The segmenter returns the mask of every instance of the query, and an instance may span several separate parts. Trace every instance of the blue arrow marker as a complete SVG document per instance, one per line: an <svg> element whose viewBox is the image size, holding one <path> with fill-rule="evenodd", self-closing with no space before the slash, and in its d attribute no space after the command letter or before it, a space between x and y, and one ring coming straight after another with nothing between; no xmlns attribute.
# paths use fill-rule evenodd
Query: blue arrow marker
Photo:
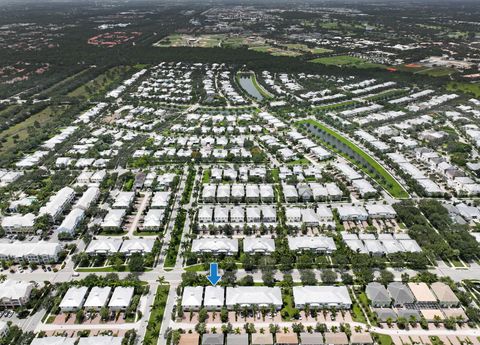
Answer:
<svg viewBox="0 0 480 345"><path fill-rule="evenodd" d="M210 282L214 287L222 277L218 275L218 264L214 262L212 263L210 263L210 275L208 276L207 277Z"/></svg>

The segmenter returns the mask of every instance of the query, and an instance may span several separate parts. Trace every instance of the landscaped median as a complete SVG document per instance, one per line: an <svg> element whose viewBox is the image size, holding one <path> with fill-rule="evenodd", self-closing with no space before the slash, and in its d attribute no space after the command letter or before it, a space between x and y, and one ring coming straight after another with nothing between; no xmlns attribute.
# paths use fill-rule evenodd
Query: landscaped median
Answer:
<svg viewBox="0 0 480 345"><path fill-rule="evenodd" d="M146 330L143 344L150 344L152 345L157 344L162 323L164 313L169 291L170 285L160 285L157 290L154 302L152 307L151 312Z"/></svg>
<svg viewBox="0 0 480 345"><path fill-rule="evenodd" d="M321 131L326 133L333 137L341 143L360 156L373 170L369 169L356 160L345 152L326 143L329 148L338 153L353 163L358 168L368 175L373 179L394 197L399 198L405 198L410 197L408 193L384 167L380 165L377 161L355 144L339 133L316 121L311 119L303 120L296 123L297 126L303 126L307 124L315 127Z"/></svg>

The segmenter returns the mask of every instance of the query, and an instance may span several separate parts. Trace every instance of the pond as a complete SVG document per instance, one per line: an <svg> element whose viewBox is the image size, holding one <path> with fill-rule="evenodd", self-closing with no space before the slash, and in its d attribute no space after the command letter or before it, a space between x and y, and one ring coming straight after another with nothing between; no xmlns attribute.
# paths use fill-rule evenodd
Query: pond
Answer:
<svg viewBox="0 0 480 345"><path fill-rule="evenodd" d="M253 81L252 75L248 74L241 74L238 79L239 81L240 86L251 96L255 98L256 100L261 101L265 98L263 96L256 87Z"/></svg>

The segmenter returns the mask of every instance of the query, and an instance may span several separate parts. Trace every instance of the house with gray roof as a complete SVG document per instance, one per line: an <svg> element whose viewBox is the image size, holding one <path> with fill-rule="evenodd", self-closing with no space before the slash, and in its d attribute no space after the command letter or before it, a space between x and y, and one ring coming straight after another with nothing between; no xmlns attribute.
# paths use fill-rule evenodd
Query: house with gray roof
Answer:
<svg viewBox="0 0 480 345"><path fill-rule="evenodd" d="M204 334L202 337L201 345L223 345L224 336L223 333L221 334Z"/></svg>
<svg viewBox="0 0 480 345"><path fill-rule="evenodd" d="M305 345L323 345L324 341L322 333L313 333L304 332L300 333L300 344Z"/></svg>
<svg viewBox="0 0 480 345"><path fill-rule="evenodd" d="M411 291L410 290L405 284L397 282L391 282L387 287L387 289L394 302L393 304L396 306L402 306L406 304L414 303L415 302L415 298Z"/></svg>
<svg viewBox="0 0 480 345"><path fill-rule="evenodd" d="M248 334L227 334L226 343L226 345L248 345L249 343Z"/></svg>
<svg viewBox="0 0 480 345"><path fill-rule="evenodd" d="M382 284L375 282L370 282L366 287L365 291L370 303L374 307L388 307L391 303L391 299L389 294L386 288Z"/></svg>
<svg viewBox="0 0 480 345"><path fill-rule="evenodd" d="M395 321L397 320L397 315L392 309L388 308L377 308L373 310L377 315L378 320L384 322L390 319L390 320Z"/></svg>

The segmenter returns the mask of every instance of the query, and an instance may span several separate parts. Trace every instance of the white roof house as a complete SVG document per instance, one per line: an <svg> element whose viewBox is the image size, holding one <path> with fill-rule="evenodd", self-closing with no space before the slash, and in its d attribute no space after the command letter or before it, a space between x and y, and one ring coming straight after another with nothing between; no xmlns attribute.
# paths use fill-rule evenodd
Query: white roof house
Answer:
<svg viewBox="0 0 480 345"><path fill-rule="evenodd" d="M48 214L55 220L58 218L65 208L67 204L71 202L75 196L75 193L73 189L69 187L65 187L60 190L53 196L49 200L45 206L40 209L39 214L40 215Z"/></svg>
<svg viewBox="0 0 480 345"><path fill-rule="evenodd" d="M244 198L245 196L245 186L240 184L233 184L231 188L231 194L232 198L236 200L240 200Z"/></svg>
<svg viewBox="0 0 480 345"><path fill-rule="evenodd" d="M315 307L333 307L345 309L349 309L351 307L352 303L349 293L346 286L295 286L293 289L293 295L296 308L304 308L306 304Z"/></svg>
<svg viewBox="0 0 480 345"><path fill-rule="evenodd" d="M395 218L396 216L396 212L391 205L377 204L372 204L368 205L365 205L365 209L366 209L370 218Z"/></svg>
<svg viewBox="0 0 480 345"><path fill-rule="evenodd" d="M126 210L124 209L110 209L107 214L104 218L101 224L101 227L105 229L117 229L121 227L123 220L123 219L126 214Z"/></svg>
<svg viewBox="0 0 480 345"><path fill-rule="evenodd" d="M223 254L232 255L238 252L238 239L220 238L201 238L199 239L194 239L192 242L192 247L191 251L194 253L202 253Z"/></svg>
<svg viewBox="0 0 480 345"><path fill-rule="evenodd" d="M333 238L324 236L302 236L294 237L290 236L287 238L290 250L294 251L307 250L311 250L321 252L325 252L330 253L336 250L336 246L334 242Z"/></svg>
<svg viewBox="0 0 480 345"><path fill-rule="evenodd" d="M7 307L14 307L21 306L28 302L33 287L33 283L7 279L0 283L0 306Z"/></svg>
<svg viewBox="0 0 480 345"><path fill-rule="evenodd" d="M84 308L89 309L93 309L98 310L107 305L108 300L111 292L111 287L93 287L88 296L84 304Z"/></svg>
<svg viewBox="0 0 480 345"><path fill-rule="evenodd" d="M122 243L122 239L116 238L112 238L110 239L95 239L91 241L85 251L87 254L94 255L110 255L118 252Z"/></svg>
<svg viewBox="0 0 480 345"><path fill-rule="evenodd" d="M185 287L183 292L181 305L184 310L196 310L200 309L202 305L203 295L203 287L201 286L191 287L192 286L188 286L186 287Z"/></svg>
<svg viewBox="0 0 480 345"><path fill-rule="evenodd" d="M113 311L125 310L126 309L130 306L131 301L134 294L134 288L132 287L122 287L118 286L120 287L116 287L109 302L108 307Z"/></svg>
<svg viewBox="0 0 480 345"><path fill-rule="evenodd" d="M244 238L243 243L243 249L245 253L264 253L262 254L273 253L275 250L275 243L274 239L268 238L258 237L260 238L253 237L255 238Z"/></svg>
<svg viewBox="0 0 480 345"><path fill-rule="evenodd" d="M199 223L208 223L212 222L213 218L213 208L206 206L202 206L204 207L200 207L198 213L198 219Z"/></svg>
<svg viewBox="0 0 480 345"><path fill-rule="evenodd" d="M367 220L368 216L368 214L364 207L358 206L341 205L337 209L339 216L340 220L344 221L351 220Z"/></svg>
<svg viewBox="0 0 480 345"><path fill-rule="evenodd" d="M480 219L480 209L476 207L472 206L469 206L464 203L462 203L457 205L456 206L460 214L465 220L470 221Z"/></svg>
<svg viewBox="0 0 480 345"><path fill-rule="evenodd" d="M120 192L115 199L114 203L113 203L112 207L115 208L125 209L130 207L133 202L135 196L135 192Z"/></svg>
<svg viewBox="0 0 480 345"><path fill-rule="evenodd" d="M269 202L273 201L274 195L274 191L272 185L267 185L264 184L260 185L260 196L263 202Z"/></svg>
<svg viewBox="0 0 480 345"><path fill-rule="evenodd" d="M122 253L126 254L127 256L132 254L135 253L141 253L143 254L152 252L152 251L155 241L154 239L140 238L136 238L134 239L128 239L123 242L121 246L119 251Z"/></svg>
<svg viewBox="0 0 480 345"><path fill-rule="evenodd" d="M229 309L233 309L235 305L246 306L250 307L253 305L270 307L268 306L273 305L279 310L282 306L282 297L280 287L252 286L247 286L245 287L226 287L226 304Z"/></svg>
<svg viewBox="0 0 480 345"><path fill-rule="evenodd" d="M203 186L202 195L202 199L206 202L213 202L215 199L217 186L215 185L205 185Z"/></svg>
<svg viewBox="0 0 480 345"><path fill-rule="evenodd" d="M203 303L205 308L209 310L217 310L221 309L224 305L225 299L225 289L224 287L216 286L207 286L205 289L205 295Z"/></svg>
<svg viewBox="0 0 480 345"><path fill-rule="evenodd" d="M96 187L89 187L83 194L77 202L74 207L77 208L82 209L85 211L89 209L97 200L100 195L100 189Z"/></svg>
<svg viewBox="0 0 480 345"><path fill-rule="evenodd" d="M365 179L357 179L353 181L352 182L352 186L357 189L362 197L366 196L368 194L373 194L377 193L377 190L372 186L370 182Z"/></svg>
<svg viewBox="0 0 480 345"><path fill-rule="evenodd" d="M150 209L145 216L145 217L143 221L143 227L144 229L153 230L158 230L162 224L165 212L163 209Z"/></svg>
<svg viewBox="0 0 480 345"><path fill-rule="evenodd" d="M171 196L171 192L166 191L168 192L156 192L153 196L151 203L151 207L154 208L164 208L168 207L169 201Z"/></svg>
<svg viewBox="0 0 480 345"><path fill-rule="evenodd" d="M63 312L73 312L83 307L83 306L88 289L88 287L70 287L64 296L59 306Z"/></svg>
<svg viewBox="0 0 480 345"><path fill-rule="evenodd" d="M80 337L79 340L78 345L121 345L123 340L123 337L103 336L92 336L88 337Z"/></svg>
<svg viewBox="0 0 480 345"><path fill-rule="evenodd" d="M260 195L260 190L258 186L257 185L249 184L247 185L246 186L246 195L247 201L256 201L259 199Z"/></svg>
<svg viewBox="0 0 480 345"><path fill-rule="evenodd" d="M58 243L41 241L39 242L28 242L0 243L0 260L11 260L18 263L21 259L27 262L44 263L58 262L58 257L63 247Z"/></svg>
<svg viewBox="0 0 480 345"><path fill-rule="evenodd" d="M3 229L4 229L6 233L16 233L29 232L34 230L35 215L31 213L23 215L19 214L15 214L10 216L5 216L2 220L1 225Z"/></svg>
<svg viewBox="0 0 480 345"><path fill-rule="evenodd" d="M58 229L57 228L58 233L67 233L73 235L77 227L84 218L85 216L85 212L83 209L77 208L73 208L67 216L66 216L61 224Z"/></svg>
<svg viewBox="0 0 480 345"><path fill-rule="evenodd" d="M75 345L77 338L72 338L61 336L47 336L49 337L38 338L34 338L30 344L31 345Z"/></svg>

